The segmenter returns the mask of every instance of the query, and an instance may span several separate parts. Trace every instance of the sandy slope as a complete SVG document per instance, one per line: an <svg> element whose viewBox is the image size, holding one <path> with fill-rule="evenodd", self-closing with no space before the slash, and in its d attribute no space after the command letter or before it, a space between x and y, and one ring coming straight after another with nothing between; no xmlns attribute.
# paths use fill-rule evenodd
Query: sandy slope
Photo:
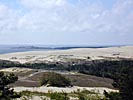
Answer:
<svg viewBox="0 0 133 100"><path fill-rule="evenodd" d="M12 53L4 54L0 54L0 59L15 61L18 61L22 63L29 62L37 62L46 61L44 62L51 61L49 62L57 61L55 62L60 61L65 61L72 59L87 59L87 57L90 57L92 59L103 59L105 57L111 57L118 58L116 57L129 58L133 58L133 46L121 46L123 47L118 47L102 48L81 48L73 49L63 50L47 51L38 51L22 52Z"/></svg>
<svg viewBox="0 0 133 100"><path fill-rule="evenodd" d="M15 73L15 72L19 73L23 73L24 72L25 73L29 71L32 71L32 69L27 68L23 68L11 67L13 68L8 68L0 69L0 71L6 72L10 72Z"/></svg>
<svg viewBox="0 0 133 100"><path fill-rule="evenodd" d="M103 94L104 90L106 90L108 92L118 92L118 90L108 89L110 88L98 87L80 87L76 86L72 87L61 88L57 87L49 87L43 86L41 87L16 87L13 89L17 92L25 91L28 90L26 91L37 92L41 92L45 93L52 92L60 92L65 91L63 92L70 93L78 90L82 91L83 90L95 91L97 93Z"/></svg>

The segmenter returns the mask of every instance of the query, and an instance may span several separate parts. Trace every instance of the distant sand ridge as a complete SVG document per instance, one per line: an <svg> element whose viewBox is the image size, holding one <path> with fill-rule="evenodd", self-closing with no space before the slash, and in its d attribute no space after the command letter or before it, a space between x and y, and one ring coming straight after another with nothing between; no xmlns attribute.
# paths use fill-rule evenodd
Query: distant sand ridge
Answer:
<svg viewBox="0 0 133 100"><path fill-rule="evenodd" d="M58 61L63 62L67 62L67 61L79 59L80 60L94 60L98 59L115 58L133 58L133 46L120 46L122 47L117 47L101 48L82 48L72 49L62 50L46 51L36 51L22 52L12 53L4 54L0 54L0 59L4 60L17 61L21 63L34 62L60 62Z"/></svg>

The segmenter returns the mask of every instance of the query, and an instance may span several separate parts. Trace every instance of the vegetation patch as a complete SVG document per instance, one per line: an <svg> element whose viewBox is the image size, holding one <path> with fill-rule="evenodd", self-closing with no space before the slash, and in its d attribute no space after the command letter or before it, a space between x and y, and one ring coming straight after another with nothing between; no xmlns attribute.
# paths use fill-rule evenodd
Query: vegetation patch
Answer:
<svg viewBox="0 0 133 100"><path fill-rule="evenodd" d="M25 91L21 92L21 94L23 97L27 97L27 98L26 100L28 100L28 98L31 98L31 97L36 96L40 97L44 97L47 99L41 99L44 100L106 100L103 94L103 96L102 96L99 94L92 91L84 90L82 91L78 90L76 91L71 93L67 93L63 92L63 91L59 93L57 92L51 92L47 93L35 92Z"/></svg>
<svg viewBox="0 0 133 100"><path fill-rule="evenodd" d="M18 80L18 77L13 74L14 73L7 75L6 75L2 72L0 72L0 100L10 100L14 98L18 98L21 96L19 94L14 92L13 89L8 86L9 84L13 83Z"/></svg>
<svg viewBox="0 0 133 100"><path fill-rule="evenodd" d="M48 73L43 74L41 78L40 79L40 84L41 86L44 85L51 86L64 87L72 85L71 84L70 80L68 79L64 76L63 76L60 74L53 72L46 72Z"/></svg>

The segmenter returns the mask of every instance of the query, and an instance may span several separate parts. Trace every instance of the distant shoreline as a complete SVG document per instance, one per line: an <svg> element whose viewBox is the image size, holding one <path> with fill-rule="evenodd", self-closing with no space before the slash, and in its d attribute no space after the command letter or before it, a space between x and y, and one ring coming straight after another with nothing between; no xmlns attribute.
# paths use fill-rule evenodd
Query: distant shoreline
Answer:
<svg viewBox="0 0 133 100"><path fill-rule="evenodd" d="M11 51L8 53L0 54L0 59L4 60L17 61L21 63L34 62L68 62L74 60L91 60L108 59L116 59L121 58L133 59L133 46L120 46L118 47L112 47L96 48L84 48L86 47L79 48L75 48L71 47L56 49L58 48L54 48L48 49L49 48L42 50L44 49L34 49L36 48L34 47L31 48L35 48L33 49L22 47L17 48L13 49L9 49L12 50L17 50L15 51Z"/></svg>
<svg viewBox="0 0 133 100"><path fill-rule="evenodd" d="M71 49L86 48L103 48L116 47L120 47L124 45L116 45L112 46L114 45L110 46L112 45L108 46L29 46L25 45L27 46L23 46L19 45L21 46L17 45L19 46L13 45L0 45L0 54L12 53L19 52L23 52L38 51L47 51L51 50L49 51L54 50L64 50Z"/></svg>

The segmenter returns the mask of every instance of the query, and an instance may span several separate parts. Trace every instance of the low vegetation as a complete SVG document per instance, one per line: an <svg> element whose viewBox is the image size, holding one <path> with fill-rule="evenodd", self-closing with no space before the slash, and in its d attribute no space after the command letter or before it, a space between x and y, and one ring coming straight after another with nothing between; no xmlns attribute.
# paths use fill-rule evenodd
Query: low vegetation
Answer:
<svg viewBox="0 0 133 100"><path fill-rule="evenodd" d="M51 86L64 87L72 85L70 84L72 83L68 80L70 79L68 79L64 76L63 76L60 74L53 72L48 72L44 74L43 74L41 78L40 79L40 84L41 86L44 85Z"/></svg>
<svg viewBox="0 0 133 100"><path fill-rule="evenodd" d="M107 93L105 90L104 93L106 99L104 100L123 100L121 97L120 93L118 92L113 92ZM127 100L127 99L126 98L126 100Z"/></svg>
<svg viewBox="0 0 133 100"><path fill-rule="evenodd" d="M41 99L44 100L104 100L105 97L100 95L99 93L96 93L92 91L84 90L83 91L77 90L77 91L70 93L66 93L62 91L63 92L57 93L59 92L56 92L52 93L54 92L45 93L35 92L25 91L21 92L22 97L23 96L25 96L28 98L25 100L28 100L29 96L31 98L33 96L44 97L47 99Z"/></svg>

